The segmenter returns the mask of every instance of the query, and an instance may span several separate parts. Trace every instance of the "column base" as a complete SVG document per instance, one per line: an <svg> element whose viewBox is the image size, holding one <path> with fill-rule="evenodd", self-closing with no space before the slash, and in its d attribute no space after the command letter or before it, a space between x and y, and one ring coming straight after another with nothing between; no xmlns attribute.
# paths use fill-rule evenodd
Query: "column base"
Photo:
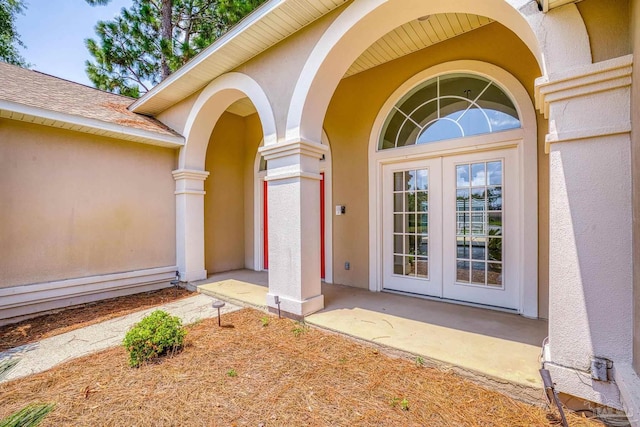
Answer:
<svg viewBox="0 0 640 427"><path fill-rule="evenodd" d="M632 427L640 427L640 378L636 373L630 364L619 363L614 372L614 376L620 392L623 408Z"/></svg>
<svg viewBox="0 0 640 427"><path fill-rule="evenodd" d="M614 382L605 382L593 380L588 372L554 364L554 362L545 362L543 366L550 371L553 380L556 385L556 390L563 393L579 397L585 400L610 407L619 410L623 410L621 402L618 388Z"/></svg>
<svg viewBox="0 0 640 427"><path fill-rule="evenodd" d="M280 315L297 320L301 320L306 316L316 312L324 308L324 295L321 294L302 301L288 297L278 295L280 302L280 307L275 302L276 295L269 293L267 295L267 305L271 313L278 313L278 308L280 308Z"/></svg>
<svg viewBox="0 0 640 427"><path fill-rule="evenodd" d="M194 281L203 280L207 278L207 271L205 270L198 270L194 271L190 271L186 272L181 271L179 272L180 276L180 281L183 282L187 282Z"/></svg>

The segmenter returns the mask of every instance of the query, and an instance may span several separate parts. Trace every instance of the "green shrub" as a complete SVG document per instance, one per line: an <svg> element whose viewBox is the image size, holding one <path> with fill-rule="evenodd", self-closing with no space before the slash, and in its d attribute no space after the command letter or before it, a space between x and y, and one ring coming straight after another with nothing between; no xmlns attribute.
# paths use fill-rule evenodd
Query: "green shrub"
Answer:
<svg viewBox="0 0 640 427"><path fill-rule="evenodd" d="M182 325L181 320L177 317L160 310L156 310L132 327L126 335L123 344L129 353L129 364L133 367L137 367L143 363L168 353L177 351L183 346L184 338L186 331Z"/></svg>

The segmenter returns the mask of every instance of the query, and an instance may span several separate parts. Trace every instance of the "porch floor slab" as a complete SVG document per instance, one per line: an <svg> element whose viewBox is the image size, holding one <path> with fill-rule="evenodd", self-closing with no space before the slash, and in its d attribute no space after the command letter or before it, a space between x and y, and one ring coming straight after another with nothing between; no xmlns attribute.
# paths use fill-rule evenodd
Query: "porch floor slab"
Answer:
<svg viewBox="0 0 640 427"><path fill-rule="evenodd" d="M406 352L489 379L531 389L541 389L541 381L538 373L541 344L547 334L548 326L546 321L529 319L514 314L389 293L376 293L363 289L338 285L323 284L322 291L325 297L325 308L321 311L305 317L307 323L354 337ZM268 280L267 272L238 271L212 275L206 280L197 283L199 292L232 302L265 309Z"/></svg>

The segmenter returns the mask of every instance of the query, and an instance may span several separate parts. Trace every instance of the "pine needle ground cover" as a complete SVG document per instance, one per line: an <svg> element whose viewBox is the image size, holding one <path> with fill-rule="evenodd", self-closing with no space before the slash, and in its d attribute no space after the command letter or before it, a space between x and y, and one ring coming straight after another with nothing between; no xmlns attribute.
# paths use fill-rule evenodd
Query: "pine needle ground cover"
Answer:
<svg viewBox="0 0 640 427"><path fill-rule="evenodd" d="M479 386L450 372L425 366L407 357L396 357L374 346L364 345L342 336L313 328L285 319L279 319L251 309L245 309L222 316L223 328L217 326L217 319L208 319L189 326L183 351L173 356L136 368L129 367L125 348L115 348L65 364L44 373L0 385L0 419L33 402L53 402L56 408L45 418L42 426L282 426L546 426L556 424L554 416L543 408L525 404ZM569 421L571 426L594 426L599 424L572 414Z"/></svg>

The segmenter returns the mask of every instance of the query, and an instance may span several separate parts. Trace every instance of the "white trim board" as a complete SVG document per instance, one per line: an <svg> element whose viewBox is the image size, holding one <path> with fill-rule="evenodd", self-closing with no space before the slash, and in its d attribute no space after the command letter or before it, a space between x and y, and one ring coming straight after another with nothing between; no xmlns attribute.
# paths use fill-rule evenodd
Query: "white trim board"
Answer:
<svg viewBox="0 0 640 427"><path fill-rule="evenodd" d="M99 300L148 291L170 286L169 282L175 278L176 266L163 267L101 275L34 284L17 286L0 289L0 325L11 323L48 311Z"/></svg>

